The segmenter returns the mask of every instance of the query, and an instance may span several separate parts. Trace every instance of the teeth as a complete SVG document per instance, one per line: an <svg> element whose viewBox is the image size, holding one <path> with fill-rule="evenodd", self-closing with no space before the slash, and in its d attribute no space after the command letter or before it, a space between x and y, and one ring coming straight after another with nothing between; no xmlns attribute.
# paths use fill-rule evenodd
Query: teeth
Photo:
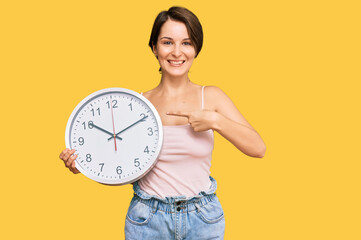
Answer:
<svg viewBox="0 0 361 240"><path fill-rule="evenodd" d="M183 63L183 61L168 61L172 64L174 64L179 65Z"/></svg>

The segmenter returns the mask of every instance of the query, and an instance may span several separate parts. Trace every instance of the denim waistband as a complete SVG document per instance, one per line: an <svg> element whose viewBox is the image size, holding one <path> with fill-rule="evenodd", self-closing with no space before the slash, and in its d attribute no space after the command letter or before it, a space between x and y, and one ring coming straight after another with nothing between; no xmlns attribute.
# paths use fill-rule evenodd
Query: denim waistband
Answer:
<svg viewBox="0 0 361 240"><path fill-rule="evenodd" d="M201 207L202 207L212 201L216 196L216 194L212 194L204 196L200 198L194 198L190 200L182 200L176 201L173 203L167 203L160 201L156 199L143 199L138 196L135 193L134 198L134 200L142 203L146 205L150 208L151 208L153 212L157 211L161 211L169 213L180 212L187 212L196 211L194 210L200 211Z"/></svg>
<svg viewBox="0 0 361 240"><path fill-rule="evenodd" d="M210 196L215 194L217 187L217 183L215 179L213 177L209 176L210 180L211 180L211 184L210 188L206 191L202 191L196 195L191 197L181 196L171 196L163 198L159 198L161 197L155 195L151 195L142 190L139 185L136 181L133 185L133 189L135 194L139 199L148 200L153 199L166 204L173 204L173 203L182 201L184 202L186 201L190 203L202 199L208 199Z"/></svg>

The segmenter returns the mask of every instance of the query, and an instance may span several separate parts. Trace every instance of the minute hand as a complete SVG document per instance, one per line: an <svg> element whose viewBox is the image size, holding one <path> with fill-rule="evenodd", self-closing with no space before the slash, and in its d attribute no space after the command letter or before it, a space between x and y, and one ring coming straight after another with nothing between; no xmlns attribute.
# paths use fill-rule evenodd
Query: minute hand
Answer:
<svg viewBox="0 0 361 240"><path fill-rule="evenodd" d="M113 133L110 132L98 126L93 123L90 123L91 126L98 129L99 130L104 132L112 136L110 139L113 138L114 138L114 137ZM121 140L123 139L117 136L114 136L120 140Z"/></svg>
<svg viewBox="0 0 361 240"><path fill-rule="evenodd" d="M148 116L149 115L145 116L139 120L135 122L129 126L119 132L115 134L115 135L117 138L119 134L125 131L135 125L140 122L145 121L145 120ZM107 139L109 140L113 138L114 137L110 137L110 138Z"/></svg>

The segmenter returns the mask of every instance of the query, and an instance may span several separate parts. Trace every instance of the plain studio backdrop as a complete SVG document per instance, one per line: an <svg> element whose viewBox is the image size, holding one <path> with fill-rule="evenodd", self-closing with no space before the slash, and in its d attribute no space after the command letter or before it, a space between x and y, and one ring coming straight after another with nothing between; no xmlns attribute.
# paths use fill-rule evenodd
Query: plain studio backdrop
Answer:
<svg viewBox="0 0 361 240"><path fill-rule="evenodd" d="M172 1L1 1L0 6L1 152L1 239L123 239L125 216L132 194L131 185L115 187L101 185L80 174L72 175L57 156L65 147L65 127L72 110L87 95L103 88L120 87L145 92L159 83L158 63L147 45L154 19L159 12L177 4L188 8L198 16L204 28L204 47L191 68L190 79L199 85L217 85L228 94L245 117L260 134L267 145L266 156L261 159L247 157L216 133L211 173L218 183L218 195L225 211L226 225L225 239L265 240L324 239L361 239L360 182L360 60L360 7L357 1Z"/></svg>

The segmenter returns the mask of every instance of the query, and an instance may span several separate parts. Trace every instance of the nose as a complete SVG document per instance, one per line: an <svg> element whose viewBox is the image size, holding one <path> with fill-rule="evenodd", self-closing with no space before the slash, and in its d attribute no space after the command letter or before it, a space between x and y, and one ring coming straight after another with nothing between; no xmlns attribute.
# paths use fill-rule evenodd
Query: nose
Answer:
<svg viewBox="0 0 361 240"><path fill-rule="evenodd" d="M178 57L181 56L182 52L181 51L181 47L177 44L175 44L173 49L172 54L174 57Z"/></svg>

